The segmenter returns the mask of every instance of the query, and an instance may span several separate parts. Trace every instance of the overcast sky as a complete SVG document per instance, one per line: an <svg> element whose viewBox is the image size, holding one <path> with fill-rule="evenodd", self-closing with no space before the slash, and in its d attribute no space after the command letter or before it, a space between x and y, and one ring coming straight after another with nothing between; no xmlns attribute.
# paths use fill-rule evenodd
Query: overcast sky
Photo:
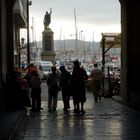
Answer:
<svg viewBox="0 0 140 140"><path fill-rule="evenodd" d="M49 12L51 7L52 9L50 28L54 31L54 39L60 39L74 38L75 31L74 10L75 8L76 16L76 21L79 35L81 33L81 38L86 40L90 40L100 41L102 32L120 32L120 5L119 0L32 0L32 4L29 8L30 12L30 25L32 25L32 18L34 21L34 33L36 37L37 40L41 40L42 36L42 31L44 30L43 23L44 16L47 10Z"/></svg>

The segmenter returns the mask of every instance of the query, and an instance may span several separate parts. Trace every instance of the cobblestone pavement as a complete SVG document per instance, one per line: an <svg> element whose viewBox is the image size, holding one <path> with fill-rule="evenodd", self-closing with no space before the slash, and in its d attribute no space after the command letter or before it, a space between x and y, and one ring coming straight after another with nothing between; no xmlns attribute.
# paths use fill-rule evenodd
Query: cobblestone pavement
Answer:
<svg viewBox="0 0 140 140"><path fill-rule="evenodd" d="M56 112L48 112L47 109L47 98L46 88L44 84L43 86L42 102L42 106L44 109L40 111L42 112L36 112L36 113L29 116L28 117L25 132L21 133L21 135L20 139L27 140L140 140L140 112L138 112L123 105L115 101L110 98L102 98L102 100L97 103L94 102L92 94L88 93L87 94L87 100L85 104L85 109L86 113L84 115L80 116L75 115L73 111L73 108L72 99L70 103L71 104L71 108L68 113L64 113L63 110L63 104L61 98L61 93L59 93L58 107Z"/></svg>

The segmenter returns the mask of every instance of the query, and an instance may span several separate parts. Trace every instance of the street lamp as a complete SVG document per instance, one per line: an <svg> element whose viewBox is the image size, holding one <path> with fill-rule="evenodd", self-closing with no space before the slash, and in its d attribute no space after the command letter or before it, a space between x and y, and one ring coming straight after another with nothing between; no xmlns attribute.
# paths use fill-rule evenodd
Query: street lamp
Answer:
<svg viewBox="0 0 140 140"><path fill-rule="evenodd" d="M23 50L25 38L22 37L21 40L21 47ZM23 56L23 52L21 55Z"/></svg>
<svg viewBox="0 0 140 140"><path fill-rule="evenodd" d="M32 5L32 1L27 0L27 63L30 64L30 50L29 37L29 6Z"/></svg>
<svg viewBox="0 0 140 140"><path fill-rule="evenodd" d="M21 48L23 48L24 43L25 39L23 38L21 38L21 42L18 49L19 61L18 65L19 63L19 69L21 66Z"/></svg>

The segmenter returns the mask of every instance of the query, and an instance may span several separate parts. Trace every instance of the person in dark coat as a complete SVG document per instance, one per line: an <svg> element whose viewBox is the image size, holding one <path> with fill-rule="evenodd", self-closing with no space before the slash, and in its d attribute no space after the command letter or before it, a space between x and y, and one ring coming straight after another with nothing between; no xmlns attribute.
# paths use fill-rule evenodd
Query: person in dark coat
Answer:
<svg viewBox="0 0 140 140"><path fill-rule="evenodd" d="M60 66L60 72L61 70L60 79L60 83L62 90L62 97L64 106L63 110L66 111L70 108L70 103L69 103L71 92L71 76L70 72L67 71L64 66Z"/></svg>
<svg viewBox="0 0 140 140"><path fill-rule="evenodd" d="M78 61L74 61L74 66L72 74L72 79L73 95L74 107L74 111L79 114L80 113L84 114L85 113L84 108L84 104L86 100L86 93L85 80L89 79L88 78L86 71L82 68L80 66L80 62ZM80 105L81 103L81 107L80 109Z"/></svg>
<svg viewBox="0 0 140 140"><path fill-rule="evenodd" d="M33 70L35 71L32 71L32 73L30 83L31 90L32 104L32 110L33 112L38 111L40 111L42 109L41 106L41 84L42 82L39 75L37 71Z"/></svg>
<svg viewBox="0 0 140 140"><path fill-rule="evenodd" d="M57 107L57 101L58 93L60 89L60 76L57 72L57 70L55 66L52 66L51 69L51 74L50 72L47 78L48 92L48 106L49 110L47 111L51 112L52 110L55 111L56 111Z"/></svg>

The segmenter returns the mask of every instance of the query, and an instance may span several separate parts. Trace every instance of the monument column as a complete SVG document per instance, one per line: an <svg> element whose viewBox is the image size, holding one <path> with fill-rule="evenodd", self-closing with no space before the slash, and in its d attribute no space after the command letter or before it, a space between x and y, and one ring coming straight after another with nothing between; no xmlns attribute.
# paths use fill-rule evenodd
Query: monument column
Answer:
<svg viewBox="0 0 140 140"><path fill-rule="evenodd" d="M49 28L50 20L50 14L52 13L51 9L49 14L47 11L44 17L44 31L42 33L42 47L41 60L44 61L52 61L53 64L55 64L55 57L56 55L54 51L54 46L53 31Z"/></svg>

